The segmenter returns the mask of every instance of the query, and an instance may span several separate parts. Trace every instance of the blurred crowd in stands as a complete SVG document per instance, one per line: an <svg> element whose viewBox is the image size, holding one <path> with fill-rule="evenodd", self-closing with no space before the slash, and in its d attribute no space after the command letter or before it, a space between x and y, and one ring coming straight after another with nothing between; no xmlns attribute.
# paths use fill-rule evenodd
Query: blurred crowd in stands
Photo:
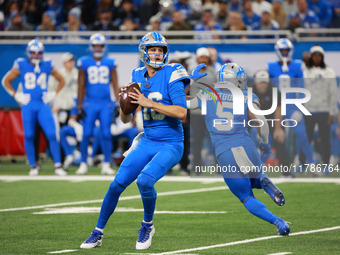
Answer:
<svg viewBox="0 0 340 255"><path fill-rule="evenodd" d="M64 0L10 0L0 3L0 31L104 31L134 31L138 30L159 31L184 31L188 30L201 31L219 30L224 31L262 30L283 30L288 29L293 32L297 28L340 28L340 0L334 0L199 0ZM228 38L242 39L242 36ZM219 34L213 36L219 39Z"/></svg>

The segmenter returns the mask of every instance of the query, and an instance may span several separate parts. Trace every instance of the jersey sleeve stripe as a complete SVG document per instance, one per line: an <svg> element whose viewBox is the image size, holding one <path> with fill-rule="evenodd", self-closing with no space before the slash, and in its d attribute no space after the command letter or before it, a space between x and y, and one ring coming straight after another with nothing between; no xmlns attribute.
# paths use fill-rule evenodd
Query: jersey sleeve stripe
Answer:
<svg viewBox="0 0 340 255"><path fill-rule="evenodd" d="M169 82L170 83L171 83L182 78L188 78L188 74L185 69L180 69L178 70L174 70L176 71L172 72Z"/></svg>

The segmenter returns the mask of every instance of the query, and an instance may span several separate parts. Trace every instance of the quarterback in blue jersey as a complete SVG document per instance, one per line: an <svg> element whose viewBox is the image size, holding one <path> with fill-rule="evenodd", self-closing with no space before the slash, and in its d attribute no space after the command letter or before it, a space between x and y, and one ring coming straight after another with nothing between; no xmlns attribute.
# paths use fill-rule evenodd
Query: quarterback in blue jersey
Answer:
<svg viewBox="0 0 340 255"><path fill-rule="evenodd" d="M274 47L279 58L279 61L269 62L268 65L268 72L273 85L277 87L281 91L283 88L296 87L304 88L303 73L303 62L298 60L293 60L292 58L294 46L289 39L279 39ZM313 158L313 153L314 151L308 139L303 115L299 109L294 105L288 104L287 107L287 113L286 118L295 120L297 124L293 129L296 138L295 155L294 164L299 164L298 160L301 149L306 158L306 163L310 164L316 162ZM300 94L294 93L287 93L287 98L298 98Z"/></svg>
<svg viewBox="0 0 340 255"><path fill-rule="evenodd" d="M263 172L261 159L256 147L249 135L247 122L250 119L263 125L254 124L260 128L261 143L259 147L262 153L262 157L268 157L271 149L268 140L269 129L265 117L261 115L256 115L249 110L248 102L247 85L247 78L243 69L235 63L229 63L222 66L218 72L218 82L214 87L217 89L205 89L209 94L200 93L193 99L188 102L188 108L192 109L197 108L205 109L206 113L204 116L206 125L215 149L216 156L224 179L231 191L243 204L250 213L276 226L280 235L288 235L290 230L288 224L283 220L269 211L264 204L255 198L252 190L253 188L262 189L266 191L276 204L281 206L285 204L285 199L282 193ZM236 107L244 106L245 111L240 114L233 113L233 106L237 101L241 104ZM203 96L214 93L219 96L219 102ZM254 94L252 96L253 100L252 104L253 108L258 109L258 100Z"/></svg>
<svg viewBox="0 0 340 255"><path fill-rule="evenodd" d="M55 175L67 175L67 172L61 167L60 148L59 143L56 138L56 127L49 103L52 102L56 95L63 87L65 82L63 77L52 65L51 61L43 60L44 46L39 40L33 40L28 43L26 50L27 58L20 58L15 61L12 69L3 78L2 83L7 92L22 106L21 108L24 131L24 135L25 149L31 169L29 175L38 175L40 168L36 163L34 143L34 138L37 121L40 124L49 142L50 148L55 165ZM53 75L58 82L57 90L48 92L48 79L49 75ZM15 91L11 83L20 76L23 90L20 92Z"/></svg>
<svg viewBox="0 0 340 255"><path fill-rule="evenodd" d="M76 172L76 174L86 174L88 170L87 167L87 151L90 139L93 134L94 125L96 120L99 119L101 131L103 138L103 147L104 161L101 172L103 174L107 174L111 175L115 173L110 167L110 160L112 149L112 139L110 131L110 127L112 122L112 115L114 107L110 94L110 84L114 91L117 100L119 92L115 60L105 56L106 48L106 39L102 34L96 33L91 36L90 41L90 50L93 54L79 59L77 64L79 69L78 86L78 108L79 116L84 118L83 124L84 128L83 133L83 137L80 148L82 159L79 169ZM86 100L84 101L85 96L86 96Z"/></svg>
<svg viewBox="0 0 340 255"><path fill-rule="evenodd" d="M131 81L140 84L140 91L130 92L129 96L142 107L144 132L137 136L135 140L140 140L137 144L134 142L110 186L103 202L97 225L89 237L80 247L85 248L92 248L101 246L102 242L103 232L109 218L115 210L119 197L126 187L136 180L142 199L144 207L144 219L138 232L139 236L136 243L136 249L141 250L148 249L151 245L151 241L155 231L153 219L157 194L154 186L157 181L165 175L168 170L179 162L183 153L183 130L181 122L187 116L185 89L190 83L189 75L181 64L167 64L169 52L168 44L164 36L157 32L150 32L141 39L139 46L140 60L145 63L145 67L133 69ZM120 111L121 120L126 123L132 119L133 114L125 115Z"/></svg>

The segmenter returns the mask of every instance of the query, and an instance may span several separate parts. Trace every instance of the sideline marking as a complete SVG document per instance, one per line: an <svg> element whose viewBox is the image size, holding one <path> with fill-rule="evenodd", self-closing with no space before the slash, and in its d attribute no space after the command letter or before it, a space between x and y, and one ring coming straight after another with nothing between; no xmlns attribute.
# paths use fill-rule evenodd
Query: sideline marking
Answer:
<svg viewBox="0 0 340 255"><path fill-rule="evenodd" d="M98 199L100 200L94 200L80 201L72 202L60 203L43 205L22 207L16 208L0 209L0 212L21 211L26 210L39 209L62 206L79 205L96 203L100 203L104 200L102 199ZM225 185L223 186L222 186L207 188L194 189L186 190L173 191L165 192L161 192L157 194L158 197L162 196L166 196L184 194L188 194L204 192L215 191L223 190L227 190L229 188ZM141 198L140 194L138 195L120 197L119 201L128 200L139 199Z"/></svg>

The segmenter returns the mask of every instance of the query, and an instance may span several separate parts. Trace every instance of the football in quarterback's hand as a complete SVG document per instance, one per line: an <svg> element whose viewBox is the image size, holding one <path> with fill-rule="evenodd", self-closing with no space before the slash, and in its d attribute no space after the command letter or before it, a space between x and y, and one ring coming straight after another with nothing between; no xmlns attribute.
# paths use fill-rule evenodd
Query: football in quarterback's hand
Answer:
<svg viewBox="0 0 340 255"><path fill-rule="evenodd" d="M135 88L139 90L140 92L140 88L138 84L134 82L135 83L131 83L121 95L120 100L120 107L122 111L125 115L127 115L131 113L135 110L136 110L139 105L139 104L132 103L130 102L135 100L128 96L129 91L130 92L137 92L133 89Z"/></svg>

